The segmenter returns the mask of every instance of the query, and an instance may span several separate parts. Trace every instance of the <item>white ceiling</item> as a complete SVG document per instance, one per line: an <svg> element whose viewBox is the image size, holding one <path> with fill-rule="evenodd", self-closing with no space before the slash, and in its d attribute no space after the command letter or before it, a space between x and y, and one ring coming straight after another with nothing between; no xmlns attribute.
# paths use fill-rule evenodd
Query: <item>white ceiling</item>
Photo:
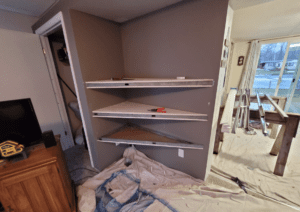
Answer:
<svg viewBox="0 0 300 212"><path fill-rule="evenodd" d="M57 2L59 1L57 0L0 0L0 9L18 13L27 15L37 17L41 15L49 8Z"/></svg>
<svg viewBox="0 0 300 212"><path fill-rule="evenodd" d="M71 8L97 16L120 23L149 13L180 2L181 0L71 0ZM9 11L37 17L41 16L46 10L50 8L59 1L68 1L66 0L0 0L0 9L7 10Z"/></svg>
<svg viewBox="0 0 300 212"><path fill-rule="evenodd" d="M72 3L72 8L84 12L97 16L120 23L149 13L158 10L176 3L180 2L182 0L100 0L77 0Z"/></svg>
<svg viewBox="0 0 300 212"><path fill-rule="evenodd" d="M232 36L233 40L238 41L279 37L300 34L300 0L230 0L229 4L235 10L234 13L232 31ZM0 9L4 9L10 11L37 17L39 17L55 4L59 1L63 3L65 1L69 3L71 2L71 8L110 20L121 23L126 21L149 13L177 3L185 0L0 0Z"/></svg>
<svg viewBox="0 0 300 212"><path fill-rule="evenodd" d="M185 0L70 0L71 4L71 8L110 20L121 23L126 21L149 13L163 8L177 3ZM69 0L0 0L0 9L6 10L31 16L38 17L42 15L58 1L66 2ZM230 0L230 4L233 9L236 10L272 1L275 0Z"/></svg>
<svg viewBox="0 0 300 212"><path fill-rule="evenodd" d="M273 0L230 0L229 3L229 4L233 10L236 10L244 8L249 7L260 4L266 3L271 1L275 1Z"/></svg>
<svg viewBox="0 0 300 212"><path fill-rule="evenodd" d="M256 39L264 39L281 37L295 35L300 35L300 0L275 0L270 2L241 9L234 11L234 14L232 30L232 39L237 42L238 41L242 41Z"/></svg>

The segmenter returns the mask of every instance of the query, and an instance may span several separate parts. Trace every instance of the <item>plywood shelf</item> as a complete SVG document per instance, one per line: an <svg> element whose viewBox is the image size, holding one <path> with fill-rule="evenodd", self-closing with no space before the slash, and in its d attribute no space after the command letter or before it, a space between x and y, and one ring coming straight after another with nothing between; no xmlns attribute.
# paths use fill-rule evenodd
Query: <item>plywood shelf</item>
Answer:
<svg viewBox="0 0 300 212"><path fill-rule="evenodd" d="M144 78L125 78L121 80L110 80L92 81L86 82L86 87L89 89L95 89L116 88L175 88L173 87L182 88L186 88L207 87L211 87L215 84L213 79L164 79Z"/></svg>
<svg viewBox="0 0 300 212"><path fill-rule="evenodd" d="M166 113L162 113L150 111L152 109L156 109L162 106L155 106L142 104L131 102L126 101L119 104L114 105L93 111L93 117L112 118L135 119L150 119L167 120L171 120L194 121L207 121L207 114L202 114L189 112L178 110L173 109L165 108Z"/></svg>
<svg viewBox="0 0 300 212"><path fill-rule="evenodd" d="M164 147L175 148L196 149L203 149L203 145L199 144L193 144L193 143L174 138L172 138L169 136L146 129L135 126L129 125L127 125L110 134L102 137L98 140L99 142L114 143L117 145L119 144L136 145L149 146Z"/></svg>

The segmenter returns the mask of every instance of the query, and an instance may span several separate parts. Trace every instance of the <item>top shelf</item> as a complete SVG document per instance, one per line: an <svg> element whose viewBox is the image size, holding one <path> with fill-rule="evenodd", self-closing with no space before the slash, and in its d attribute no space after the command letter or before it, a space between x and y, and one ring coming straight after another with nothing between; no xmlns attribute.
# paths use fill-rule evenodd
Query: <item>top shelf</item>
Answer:
<svg viewBox="0 0 300 212"><path fill-rule="evenodd" d="M116 88L172 88L176 87L181 88L185 88L206 87L211 87L215 84L213 79L170 79L148 78L123 78L125 79L117 80L108 80L94 81L90 81L86 82L86 87L89 89L95 89Z"/></svg>

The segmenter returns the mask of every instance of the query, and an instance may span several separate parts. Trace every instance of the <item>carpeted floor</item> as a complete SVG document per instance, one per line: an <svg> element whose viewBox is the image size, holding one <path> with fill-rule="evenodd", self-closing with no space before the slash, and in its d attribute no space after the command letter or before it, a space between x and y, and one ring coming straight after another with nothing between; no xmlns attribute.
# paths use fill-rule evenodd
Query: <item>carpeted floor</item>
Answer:
<svg viewBox="0 0 300 212"><path fill-rule="evenodd" d="M99 171L91 166L90 161L88 150L85 149L84 145L77 145L64 151L65 156L69 172L72 180L74 181L75 185L80 185L86 181L89 177L92 177L98 173L99 173Z"/></svg>

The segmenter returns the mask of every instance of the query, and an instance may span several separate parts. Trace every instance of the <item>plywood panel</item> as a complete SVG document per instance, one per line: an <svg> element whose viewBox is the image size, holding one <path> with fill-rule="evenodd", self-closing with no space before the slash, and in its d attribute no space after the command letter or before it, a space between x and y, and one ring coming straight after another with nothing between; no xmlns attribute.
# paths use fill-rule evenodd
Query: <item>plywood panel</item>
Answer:
<svg viewBox="0 0 300 212"><path fill-rule="evenodd" d="M197 149L203 149L203 145L196 145L191 143L191 142L180 140L175 138L171 138L170 136L155 132L142 128L135 126L128 125L110 134L104 136L97 141L103 142L114 143L117 145L120 144L129 144L146 146L167 147L174 148Z"/></svg>

